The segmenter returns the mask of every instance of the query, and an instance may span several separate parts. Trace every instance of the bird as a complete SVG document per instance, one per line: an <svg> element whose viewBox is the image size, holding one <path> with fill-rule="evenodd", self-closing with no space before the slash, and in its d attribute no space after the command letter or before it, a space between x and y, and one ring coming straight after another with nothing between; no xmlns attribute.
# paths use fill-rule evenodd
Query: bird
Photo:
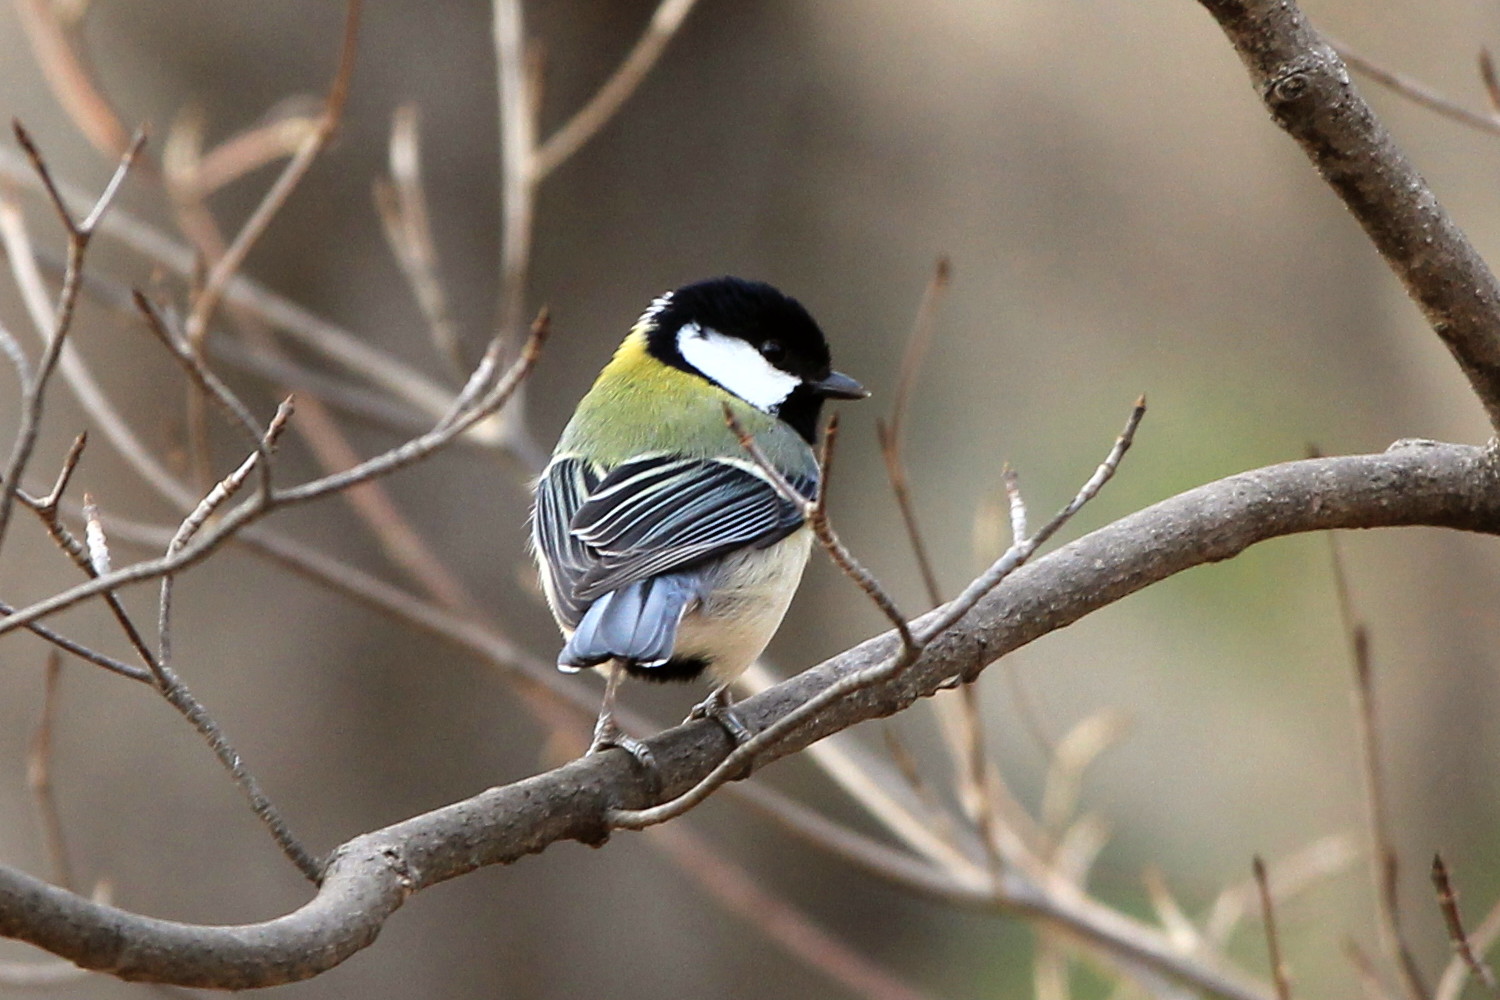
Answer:
<svg viewBox="0 0 1500 1000"><path fill-rule="evenodd" d="M809 558L812 537L801 506L783 492L788 486L808 502L819 495L819 467L814 453L824 401L861 399L870 395L858 381L833 369L825 335L801 303L764 282L726 276L686 284L651 301L574 411L534 489L532 544L546 601L565 640L556 663L564 671L607 670L605 691L588 753L618 746L649 769L655 765L646 743L624 733L614 718L616 691L624 675L652 681L687 681L706 676L717 684L688 718L715 718L738 744L751 734L731 708L729 685L761 654L782 621ZM756 443L765 463L780 474L780 485L747 450L726 414Z"/></svg>

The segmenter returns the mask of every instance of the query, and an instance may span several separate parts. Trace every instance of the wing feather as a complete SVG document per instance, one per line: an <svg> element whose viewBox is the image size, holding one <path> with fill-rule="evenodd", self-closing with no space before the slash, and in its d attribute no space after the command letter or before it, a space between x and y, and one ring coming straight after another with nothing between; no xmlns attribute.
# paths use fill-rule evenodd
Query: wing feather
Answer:
<svg viewBox="0 0 1500 1000"><path fill-rule="evenodd" d="M537 484L533 512L533 538L543 572L548 578L548 590L558 617L571 628L576 627L589 603L578 599L575 594L577 582L594 562L594 556L587 547L571 530L572 518L598 485L601 474L585 462L572 456L551 462Z"/></svg>
<svg viewBox="0 0 1500 1000"><path fill-rule="evenodd" d="M574 626L592 601L634 582L680 570L738 548L770 546L802 526L802 515L756 467L732 461L653 455L626 462L601 476L576 457L561 458L551 465L537 488L536 541L545 558L561 615ZM809 499L816 494L816 479L801 475L793 480L794 487Z"/></svg>

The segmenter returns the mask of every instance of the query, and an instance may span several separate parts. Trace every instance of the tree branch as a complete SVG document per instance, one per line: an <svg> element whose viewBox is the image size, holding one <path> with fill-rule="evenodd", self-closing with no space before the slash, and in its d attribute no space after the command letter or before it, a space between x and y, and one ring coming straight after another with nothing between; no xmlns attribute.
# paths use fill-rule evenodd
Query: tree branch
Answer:
<svg viewBox="0 0 1500 1000"><path fill-rule="evenodd" d="M1122 519L1018 570L950 630L934 639L907 671L830 706L755 761L756 768L861 721L889 715L961 679L971 678L1000 656L1179 571L1234 556L1258 541L1306 531L1419 524L1500 533L1500 472L1491 453L1472 446L1406 442L1383 454L1304 460L1247 472L1190 491ZM97 904L10 869L0 868L0 934L33 943L85 966L125 978L220 988L265 986L312 977L372 942L384 920L412 893L483 866L510 863L562 839L599 845L608 838L611 811L649 806L646 783L622 753L605 752L354 839L335 852L317 896L296 912L264 923L235 927L194 926L145 917ZM1138 925L1067 892L1009 877L1001 888L1015 907L1094 940L1109 941L1134 960L1227 997L1265 997L1265 989L1140 942ZM749 725L763 729L842 677L888 659L900 642L889 631L737 705ZM713 722L699 721L667 731L648 741L660 767L662 797L678 796L712 770L726 750L722 734Z"/></svg>
<svg viewBox="0 0 1500 1000"><path fill-rule="evenodd" d="M1500 295L1500 283L1351 83L1347 67L1291 0L1199 0L1220 25L1246 65L1254 85L1278 125L1293 137L1357 220L1455 358L1482 403L1492 425L1500 429Z"/></svg>

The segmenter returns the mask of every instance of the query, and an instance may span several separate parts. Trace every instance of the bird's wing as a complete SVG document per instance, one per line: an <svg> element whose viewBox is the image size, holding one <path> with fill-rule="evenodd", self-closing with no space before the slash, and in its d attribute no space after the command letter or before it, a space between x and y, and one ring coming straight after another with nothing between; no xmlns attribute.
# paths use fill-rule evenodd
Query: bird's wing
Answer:
<svg viewBox="0 0 1500 1000"><path fill-rule="evenodd" d="M601 473L589 463L577 457L564 457L550 463L536 486L532 528L534 542L542 569L549 579L549 590L557 615L571 628L576 627L589 603L574 596L579 582L595 561L595 556L571 530L572 519L602 478Z"/></svg>
<svg viewBox="0 0 1500 1000"><path fill-rule="evenodd" d="M565 464L580 464L576 458L554 464L538 493L538 538L545 551L556 554L553 580L570 605L582 609L602 595L641 580L682 569L742 547L767 547L794 532L804 521L798 506L787 500L753 463L719 459L698 459L669 455L641 457L616 467L589 489L587 470L559 468ZM559 515L581 491L585 497L573 512L565 538L549 544L560 525L544 528L552 508ZM818 489L815 478L800 476L789 479L800 494L812 498ZM544 507L543 492L553 494Z"/></svg>

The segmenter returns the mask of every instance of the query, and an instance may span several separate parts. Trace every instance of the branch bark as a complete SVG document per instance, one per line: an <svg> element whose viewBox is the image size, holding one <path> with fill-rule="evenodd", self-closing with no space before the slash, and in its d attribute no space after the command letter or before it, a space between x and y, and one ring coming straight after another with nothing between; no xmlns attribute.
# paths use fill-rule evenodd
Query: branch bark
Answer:
<svg viewBox="0 0 1500 1000"><path fill-rule="evenodd" d="M1290 0L1199 0L1224 31L1245 64L1255 88L1277 124L1294 139L1351 212L1460 365L1495 428L1500 429L1500 287L1495 276L1354 87L1345 63Z"/></svg>
<svg viewBox="0 0 1500 1000"><path fill-rule="evenodd" d="M1402 442L1384 454L1305 460L1254 470L1189 491L1117 521L1019 570L898 676L839 701L755 761L756 769L861 721L887 716L962 679L971 678L1006 653L1181 570L1233 557L1257 541L1314 530L1424 525L1500 534L1500 464L1488 449L1428 442ZM13 869L0 868L0 934L35 944L84 966L128 979L233 989L269 986L316 976L372 942L385 920L414 892L484 866L509 863L564 839L599 845L608 839L611 810L649 806L646 783L623 753L593 756L353 839L334 852L317 895L300 910L267 922L240 926L198 926L154 919L89 901ZM1076 893L1008 880L996 889L1011 905L1095 940L1109 941L1136 960L1226 996L1259 997L1263 992L1131 939L1137 928L1081 904ZM894 631L873 638L736 706L748 723L762 729L837 680L887 658L900 642ZM730 750L729 739L715 723L701 721L667 731L648 741L661 769L661 797L676 796L706 775Z"/></svg>

